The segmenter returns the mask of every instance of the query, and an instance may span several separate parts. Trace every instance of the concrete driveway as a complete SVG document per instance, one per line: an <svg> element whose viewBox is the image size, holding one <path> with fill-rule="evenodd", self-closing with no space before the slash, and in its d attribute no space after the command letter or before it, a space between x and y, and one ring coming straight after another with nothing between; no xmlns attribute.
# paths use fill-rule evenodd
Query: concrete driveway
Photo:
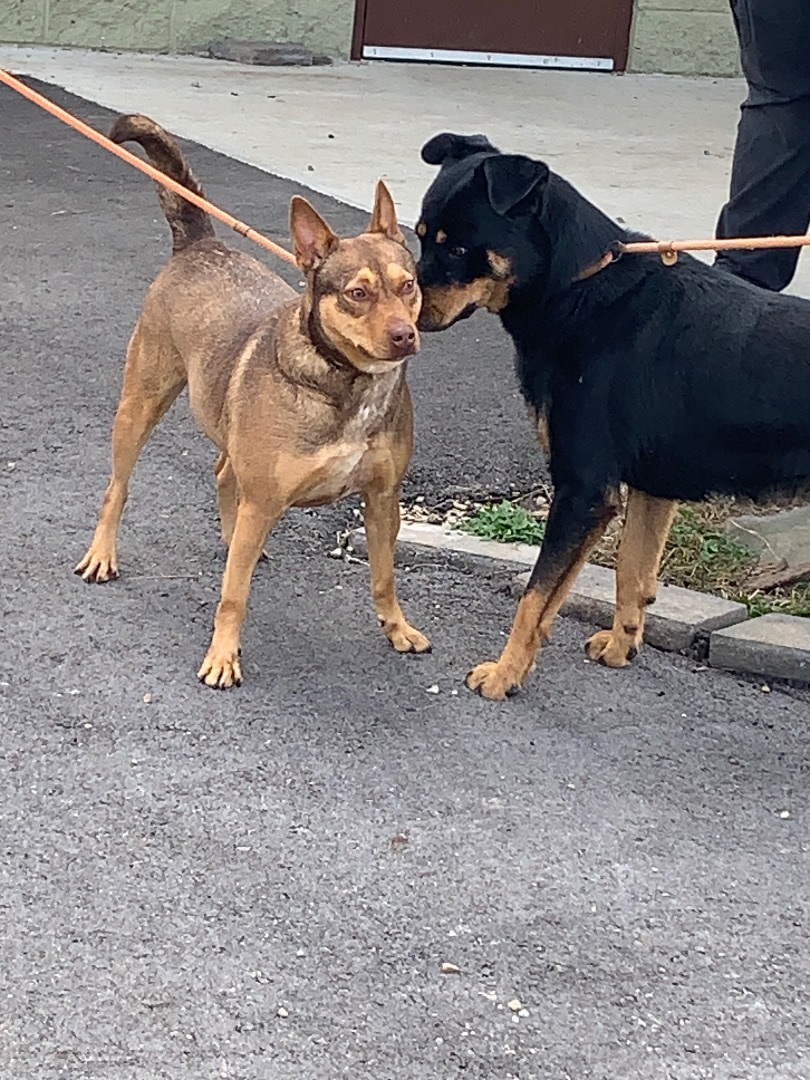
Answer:
<svg viewBox="0 0 810 1080"><path fill-rule="evenodd" d="M402 602L436 647L427 658L395 656L374 624L365 568L325 558L350 510L291 514L271 541L271 561L257 572L245 642L246 686L232 694L207 692L193 678L209 635L223 561L216 534L211 449L180 403L147 448L133 484L121 542L122 578L107 587L85 587L70 571L89 541L107 474L109 434L126 342L146 287L170 249L151 184L6 91L0 89L0 573L3 582L0 673L0 1075L15 1080L599 1080L806 1080L810 1072L808 913L808 694L739 680L648 649L630 671L613 672L585 663L580 647L588 628L563 619L526 692L502 707L482 702L460 687L467 667L498 650L513 613L505 575L465 575L438 560L400 572ZM478 317L429 343L412 368L419 446L408 490L434 498L465 487L527 486L541 472L511 375L508 348L493 322ZM187 148L210 196L274 236L284 237L291 184L198 147ZM339 230L361 229L366 215L313 194ZM110 114L73 98L70 106L104 129Z"/></svg>

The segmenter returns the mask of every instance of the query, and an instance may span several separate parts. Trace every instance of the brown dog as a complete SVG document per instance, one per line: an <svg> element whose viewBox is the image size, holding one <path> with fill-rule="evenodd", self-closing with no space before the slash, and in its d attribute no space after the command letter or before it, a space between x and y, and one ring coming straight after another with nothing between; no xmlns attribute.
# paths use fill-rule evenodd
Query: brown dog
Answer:
<svg viewBox="0 0 810 1080"><path fill-rule="evenodd" d="M407 622L396 598L393 569L394 546L399 527L399 489L412 452L413 422L405 359L419 350L416 323L421 303L414 263L398 225L391 195L380 181L369 231L355 239L339 239L306 200L294 196L291 206L291 229L297 263L307 281L302 297L256 259L217 242L209 216L158 184L158 195L174 236L173 257L151 286L129 346L122 393L113 428L113 469L93 541L76 570L86 582L105 582L117 576L116 537L134 465L153 428L187 384L196 420L222 452L215 468L222 532L228 555L212 642L198 674L207 686L223 688L241 684L240 637L252 575L267 536L289 507L322 505L359 491L363 495L373 598L384 633L398 652L426 652L430 642ZM116 121L110 138L141 143L154 165L201 195L202 191L172 137L147 117L123 116Z"/></svg>

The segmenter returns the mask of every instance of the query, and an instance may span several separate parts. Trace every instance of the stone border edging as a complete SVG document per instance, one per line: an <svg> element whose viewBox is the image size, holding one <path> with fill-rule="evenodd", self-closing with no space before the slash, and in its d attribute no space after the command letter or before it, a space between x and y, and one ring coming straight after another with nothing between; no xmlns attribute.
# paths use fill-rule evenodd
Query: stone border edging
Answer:
<svg viewBox="0 0 810 1080"><path fill-rule="evenodd" d="M773 614L749 619L745 605L693 590L660 584L657 601L647 615L644 642L658 649L682 653L699 651L711 666L740 673L810 683L810 618ZM516 594L524 589L540 548L531 545L484 540L468 533L424 523L403 523L397 539L398 562L406 551L411 561L437 553L467 569L477 571L499 567L517 570L512 583ZM593 564L585 564L560 613L607 628L613 624L615 571ZM365 557L367 551L364 529L358 528L350 532L349 540L355 552Z"/></svg>

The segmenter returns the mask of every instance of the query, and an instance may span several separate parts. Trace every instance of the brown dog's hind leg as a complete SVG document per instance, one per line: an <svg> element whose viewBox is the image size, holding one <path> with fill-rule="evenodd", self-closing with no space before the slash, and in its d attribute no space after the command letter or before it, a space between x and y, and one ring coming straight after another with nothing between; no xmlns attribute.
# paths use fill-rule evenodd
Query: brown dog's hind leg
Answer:
<svg viewBox="0 0 810 1080"><path fill-rule="evenodd" d="M467 675L466 685L488 699L502 700L516 691L533 668L538 649L549 638L553 621L588 555L603 534L610 520L617 512L615 501L604 493L594 498L558 491L554 497L540 554L531 575L529 583L520 602L508 640L498 661L479 664Z"/></svg>
<svg viewBox="0 0 810 1080"><path fill-rule="evenodd" d="M239 492L237 480L231 463L226 453L222 451L214 467L214 471L217 482L217 493L223 543L227 549L230 545L235 525L239 498ZM265 549L261 551L260 561L268 561L269 557Z"/></svg>
<svg viewBox="0 0 810 1080"><path fill-rule="evenodd" d="M113 469L103 501L99 519L90 548L75 570L86 582L102 583L117 577L116 540L122 514L127 498L129 481L139 455L154 428L186 385L186 375L182 363L173 348L151 341L139 325L134 332L127 356L122 391L113 427L112 446Z"/></svg>
<svg viewBox="0 0 810 1080"><path fill-rule="evenodd" d="M236 521L238 502L238 487L234 471L226 453L222 451L214 467L217 486L218 505L220 518L222 540L227 549L230 545Z"/></svg>
<svg viewBox="0 0 810 1080"><path fill-rule="evenodd" d="M396 651L422 653L430 651L430 644L427 637L408 623L401 609L396 595L394 573L394 561L395 545L400 525L399 489L383 491L372 490L365 493L364 520L367 538L372 594L378 619L384 633Z"/></svg>
<svg viewBox="0 0 810 1080"><path fill-rule="evenodd" d="M611 667L624 667L634 659L642 645L646 608L655 600L659 564L677 506L675 502L654 498L634 489L629 489L626 516L618 553L616 575L616 609L612 629L600 631L588 639L585 647L589 658Z"/></svg>
<svg viewBox="0 0 810 1080"><path fill-rule="evenodd" d="M215 617L215 629L208 652L198 673L198 678L211 688L223 689L242 683L242 675L239 659L241 629L245 618L252 575L268 534L282 515L285 507L284 502L263 498L243 498L239 500L234 530L229 548L222 586L221 598Z"/></svg>

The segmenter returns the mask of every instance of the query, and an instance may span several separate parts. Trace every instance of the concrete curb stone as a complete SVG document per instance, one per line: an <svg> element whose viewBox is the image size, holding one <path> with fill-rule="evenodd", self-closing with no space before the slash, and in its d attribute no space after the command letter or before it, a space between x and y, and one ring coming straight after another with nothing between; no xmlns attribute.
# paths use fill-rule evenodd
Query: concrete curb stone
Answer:
<svg viewBox="0 0 810 1080"><path fill-rule="evenodd" d="M242 64L265 66L312 66L314 62L313 52L301 44L230 39L212 41L208 47L209 58L229 61Z"/></svg>
<svg viewBox="0 0 810 1080"><path fill-rule="evenodd" d="M695 591L659 583L657 602L648 611L645 622L644 641L653 647L667 651L684 652L690 649L698 639L705 639L714 631L743 622L748 617L745 605ZM588 563L581 571L562 608L560 613L607 628L612 626L615 606L615 574L612 569ZM529 572L516 576L522 592L528 582Z"/></svg>
<svg viewBox="0 0 810 1080"><path fill-rule="evenodd" d="M785 614L771 613L719 631L711 635L709 659L710 665L728 670L795 681L810 682L810 619Z"/></svg>
<svg viewBox="0 0 810 1080"><path fill-rule="evenodd" d="M698 639L705 639L714 632L743 622L748 618L745 605L695 591L661 584L656 604L648 613L645 630L645 641L654 647L669 651L688 651ZM495 566L515 569L532 567L539 552L539 547L522 544L510 544L484 540L466 533L424 523L403 523L397 540L398 562L405 557L411 562L434 552L452 556L458 564L474 570L491 569ZM613 570L588 563L581 572L562 609L562 613L606 628L612 625L615 602L615 575ZM357 554L365 555L367 551L364 530L358 529L351 534L352 545ZM513 586L515 592L521 592L529 579L529 570L515 575Z"/></svg>
<svg viewBox="0 0 810 1080"><path fill-rule="evenodd" d="M474 570L491 569L493 564L518 569L533 566L539 551L538 547L519 543L509 544L485 540L463 532L425 523L402 523L397 540L397 561L401 562L406 553L409 562L419 561L438 552L449 556L458 564ZM364 557L368 554L364 529L359 528L351 532L351 543L355 552Z"/></svg>

